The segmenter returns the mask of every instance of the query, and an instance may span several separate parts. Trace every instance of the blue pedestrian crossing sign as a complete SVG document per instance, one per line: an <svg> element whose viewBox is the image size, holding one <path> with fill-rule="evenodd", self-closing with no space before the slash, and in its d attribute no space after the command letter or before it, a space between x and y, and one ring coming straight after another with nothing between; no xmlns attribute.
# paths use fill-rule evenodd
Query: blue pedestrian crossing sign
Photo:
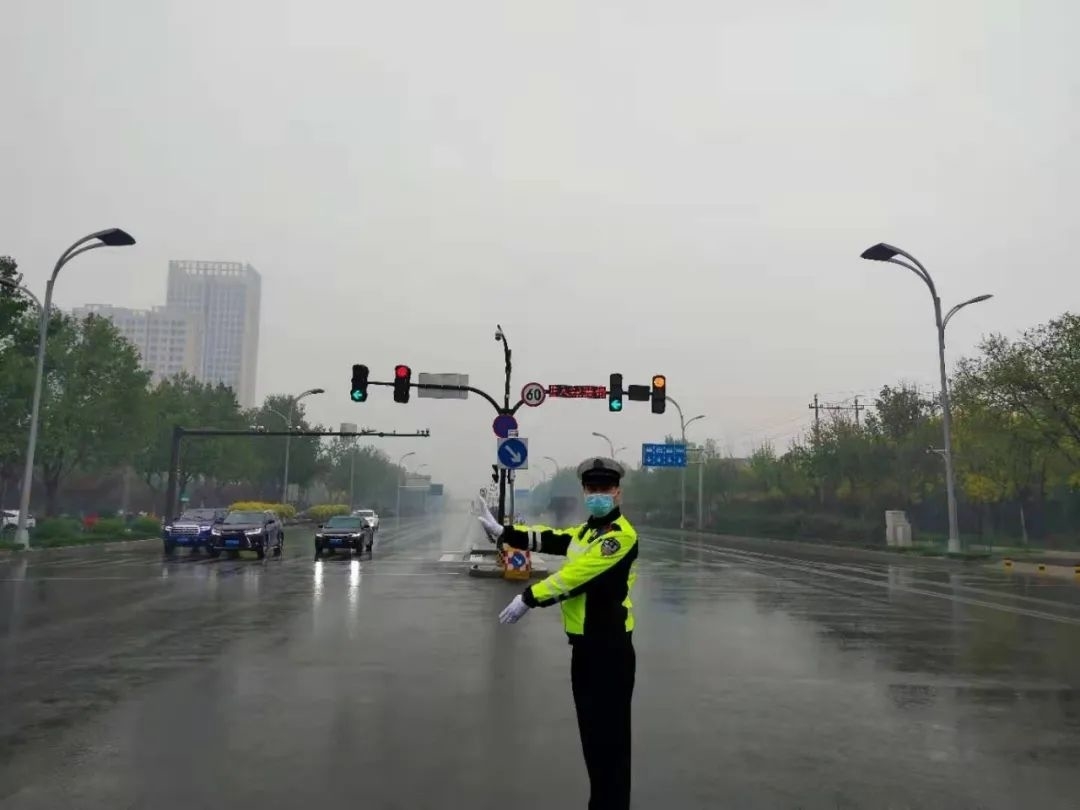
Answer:
<svg viewBox="0 0 1080 810"><path fill-rule="evenodd" d="M498 465L502 468L511 470L528 469L528 439L516 437L498 439L497 452Z"/></svg>
<svg viewBox="0 0 1080 810"><path fill-rule="evenodd" d="M686 444L649 444L642 444L642 467L687 467L687 461Z"/></svg>

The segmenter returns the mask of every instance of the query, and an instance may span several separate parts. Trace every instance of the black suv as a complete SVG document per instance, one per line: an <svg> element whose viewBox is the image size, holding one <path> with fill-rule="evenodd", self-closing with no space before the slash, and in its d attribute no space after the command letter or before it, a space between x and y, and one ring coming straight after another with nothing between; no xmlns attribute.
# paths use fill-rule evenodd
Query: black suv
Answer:
<svg viewBox="0 0 1080 810"><path fill-rule="evenodd" d="M259 559L263 559L268 551L272 551L273 556L280 557L284 547L284 535L282 523L272 511L235 510L229 512L221 523L213 527L207 549L210 556L217 557L223 549L231 559L238 558L240 550L254 550Z"/></svg>
<svg viewBox="0 0 1080 810"><path fill-rule="evenodd" d="M365 551L371 553L374 540L374 530L365 518L358 516L343 516L330 517L325 524L320 524L315 535L315 557L317 561L324 552L331 554L338 548L344 549L360 555Z"/></svg>

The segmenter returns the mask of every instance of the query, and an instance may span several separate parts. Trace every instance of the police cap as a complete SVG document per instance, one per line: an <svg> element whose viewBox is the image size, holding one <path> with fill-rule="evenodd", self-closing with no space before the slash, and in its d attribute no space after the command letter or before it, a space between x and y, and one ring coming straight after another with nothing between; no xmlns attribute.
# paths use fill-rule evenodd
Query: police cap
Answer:
<svg viewBox="0 0 1080 810"><path fill-rule="evenodd" d="M614 459L603 457L590 457L577 466L577 474L583 484L602 485L618 485L625 472L624 467Z"/></svg>

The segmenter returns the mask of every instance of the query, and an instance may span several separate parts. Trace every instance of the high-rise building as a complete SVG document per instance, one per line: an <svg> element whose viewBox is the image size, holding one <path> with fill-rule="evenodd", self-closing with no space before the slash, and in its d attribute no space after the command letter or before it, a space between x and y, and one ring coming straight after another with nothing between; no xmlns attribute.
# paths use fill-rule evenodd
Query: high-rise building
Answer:
<svg viewBox="0 0 1080 810"><path fill-rule="evenodd" d="M241 406L253 408L255 401L256 369L258 354L261 284L261 276L251 265L243 263L171 260L169 266L166 307L182 309L198 317L202 324L201 371L196 376L204 382L223 383L233 389Z"/></svg>
<svg viewBox="0 0 1080 810"><path fill-rule="evenodd" d="M132 309L102 304L90 304L72 310L75 317L82 319L92 315L109 319L124 338L133 344L140 355L142 366L152 373L154 382L184 372L198 378L202 368L202 348L203 344L202 323L197 315L182 309L167 307L155 307L149 310Z"/></svg>

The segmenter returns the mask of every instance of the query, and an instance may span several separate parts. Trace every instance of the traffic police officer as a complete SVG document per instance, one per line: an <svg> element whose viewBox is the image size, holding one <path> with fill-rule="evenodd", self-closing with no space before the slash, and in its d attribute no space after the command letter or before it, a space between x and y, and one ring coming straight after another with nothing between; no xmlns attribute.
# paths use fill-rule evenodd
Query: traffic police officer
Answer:
<svg viewBox="0 0 1080 810"><path fill-rule="evenodd" d="M490 537L516 548L568 557L562 569L524 590L500 614L500 623L515 623L531 608L560 604L564 627L572 647L572 686L582 747L591 787L589 810L628 810L631 782L631 702L635 679L636 659L632 639L634 624L630 592L636 578L637 534L620 510L622 465L610 458L588 458L576 468L583 487L588 520L579 526L560 530L544 526L500 526L484 504L479 519Z"/></svg>

